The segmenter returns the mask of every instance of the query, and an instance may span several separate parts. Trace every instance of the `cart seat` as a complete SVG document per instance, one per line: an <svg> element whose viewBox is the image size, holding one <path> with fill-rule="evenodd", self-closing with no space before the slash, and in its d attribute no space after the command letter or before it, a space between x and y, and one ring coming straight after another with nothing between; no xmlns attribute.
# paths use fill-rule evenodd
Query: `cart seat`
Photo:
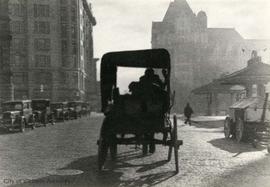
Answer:
<svg viewBox="0 0 270 187"><path fill-rule="evenodd" d="M153 99L138 97L131 95L125 95L120 98L123 112L125 115L138 116L138 117L147 116L151 117L152 116L154 117L163 116L164 112L164 100L162 99Z"/></svg>

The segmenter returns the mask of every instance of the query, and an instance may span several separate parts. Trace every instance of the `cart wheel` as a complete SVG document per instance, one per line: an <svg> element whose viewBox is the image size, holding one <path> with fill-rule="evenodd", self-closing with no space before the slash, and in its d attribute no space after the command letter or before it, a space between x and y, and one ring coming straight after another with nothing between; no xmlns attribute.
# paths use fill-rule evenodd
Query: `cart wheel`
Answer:
<svg viewBox="0 0 270 187"><path fill-rule="evenodd" d="M147 155L148 151L148 144L143 144L142 147L142 151L144 156Z"/></svg>
<svg viewBox="0 0 270 187"><path fill-rule="evenodd" d="M31 128L33 131L36 127L36 124L34 118L32 122Z"/></svg>
<svg viewBox="0 0 270 187"><path fill-rule="evenodd" d="M169 162L171 160L173 145L173 132L171 127L169 132L168 132L170 135L170 143L169 148L167 161Z"/></svg>
<svg viewBox="0 0 270 187"><path fill-rule="evenodd" d="M101 136L98 142L99 146L98 144L98 170L101 171L105 163L108 151L109 146L108 145L104 140Z"/></svg>
<svg viewBox="0 0 270 187"><path fill-rule="evenodd" d="M98 170L100 171L102 170L106 160L108 152L109 146L108 139L106 142L106 138L108 138L108 133L104 132L106 131L105 124L106 126L106 120L107 122L106 118L105 118L102 125L100 132L100 134L98 142Z"/></svg>
<svg viewBox="0 0 270 187"><path fill-rule="evenodd" d="M169 149L167 161L170 161L171 160L172 150L173 146L171 145L170 144Z"/></svg>
<svg viewBox="0 0 270 187"><path fill-rule="evenodd" d="M51 125L55 125L55 120L53 116L51 118Z"/></svg>
<svg viewBox="0 0 270 187"><path fill-rule="evenodd" d="M110 146L110 150L111 160L115 161L116 160L117 150L117 144L113 143L115 144L111 144Z"/></svg>
<svg viewBox="0 0 270 187"><path fill-rule="evenodd" d="M231 119L228 117L227 117L224 122L224 134L226 139L229 139L231 134Z"/></svg>
<svg viewBox="0 0 270 187"><path fill-rule="evenodd" d="M25 121L23 119L21 122L20 132L23 132L21 133L25 132Z"/></svg>
<svg viewBox="0 0 270 187"><path fill-rule="evenodd" d="M177 127L177 118L175 114L173 117L173 141L174 151L175 161L176 173L180 172L179 171L179 166L178 155L178 151L179 147L178 142Z"/></svg>
<svg viewBox="0 0 270 187"><path fill-rule="evenodd" d="M235 137L237 142L239 142L243 139L244 133L244 123L242 119L241 118L237 118L239 119L236 121L236 130Z"/></svg>
<svg viewBox="0 0 270 187"><path fill-rule="evenodd" d="M48 119L46 115L44 118L44 127L47 127Z"/></svg>

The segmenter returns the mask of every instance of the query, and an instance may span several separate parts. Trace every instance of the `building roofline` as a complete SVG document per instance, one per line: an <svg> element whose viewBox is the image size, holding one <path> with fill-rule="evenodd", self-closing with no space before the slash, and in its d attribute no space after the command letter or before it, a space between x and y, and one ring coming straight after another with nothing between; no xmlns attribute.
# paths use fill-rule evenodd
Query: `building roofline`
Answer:
<svg viewBox="0 0 270 187"><path fill-rule="evenodd" d="M269 41L270 43L270 39L266 38L268 39L244 39L247 41L262 42L263 42L266 41L264 42Z"/></svg>
<svg viewBox="0 0 270 187"><path fill-rule="evenodd" d="M94 27L97 23L96 22L96 20L94 16L93 16L91 8L91 4L86 1L88 0L82 0L83 6L86 12L90 22L91 22Z"/></svg>

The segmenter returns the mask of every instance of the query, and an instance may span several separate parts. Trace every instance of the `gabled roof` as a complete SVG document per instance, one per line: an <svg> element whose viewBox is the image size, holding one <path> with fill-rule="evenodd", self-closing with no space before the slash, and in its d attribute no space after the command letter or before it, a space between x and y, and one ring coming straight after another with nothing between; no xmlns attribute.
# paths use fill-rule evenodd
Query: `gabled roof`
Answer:
<svg viewBox="0 0 270 187"><path fill-rule="evenodd" d="M233 86L229 85L227 85L221 84L221 82L217 80L214 80L214 81L210 83L197 88L193 90L192 91L193 94L197 94L197 95L201 94L218 93L229 93L233 92L233 91L229 89Z"/></svg>
<svg viewBox="0 0 270 187"><path fill-rule="evenodd" d="M255 83L259 83L257 82L265 83L270 82L270 65L260 62L256 63L254 63L249 65L245 68L241 70L235 72L229 75L228 75L221 79L220 80L222 84L236 84Z"/></svg>
<svg viewBox="0 0 270 187"><path fill-rule="evenodd" d="M175 1L170 3L165 15L163 19L163 21L172 21L179 17L180 17L184 14L185 15L190 15L195 16L195 15L189 5L186 0L175 0Z"/></svg>

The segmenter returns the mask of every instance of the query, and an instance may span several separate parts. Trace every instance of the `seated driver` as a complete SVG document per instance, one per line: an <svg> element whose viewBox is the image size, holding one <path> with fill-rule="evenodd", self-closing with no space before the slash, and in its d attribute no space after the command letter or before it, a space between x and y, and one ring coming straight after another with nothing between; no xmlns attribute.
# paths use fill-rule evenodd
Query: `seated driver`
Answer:
<svg viewBox="0 0 270 187"><path fill-rule="evenodd" d="M140 78L139 84L142 91L143 92L142 107L143 112L148 112L149 110L146 103L148 102L146 101L150 99L153 100L157 100L161 96L164 91L165 84L162 81L159 77L159 76L155 74L153 69L149 68L147 70L146 68L145 74L141 77ZM154 138L154 133L145 133L144 135L146 139L151 140L155 139ZM154 153L155 151L155 144L153 143L151 143L147 146L149 146L149 150L150 153ZM148 148L148 147L146 148L147 150Z"/></svg>
<svg viewBox="0 0 270 187"><path fill-rule="evenodd" d="M158 75L155 74L153 69L152 68L148 68L147 70L146 68L145 74L141 77L140 78L139 84L140 83L144 86L148 86L153 85L157 86L161 88L163 88L163 84L164 85L162 81L161 80Z"/></svg>

